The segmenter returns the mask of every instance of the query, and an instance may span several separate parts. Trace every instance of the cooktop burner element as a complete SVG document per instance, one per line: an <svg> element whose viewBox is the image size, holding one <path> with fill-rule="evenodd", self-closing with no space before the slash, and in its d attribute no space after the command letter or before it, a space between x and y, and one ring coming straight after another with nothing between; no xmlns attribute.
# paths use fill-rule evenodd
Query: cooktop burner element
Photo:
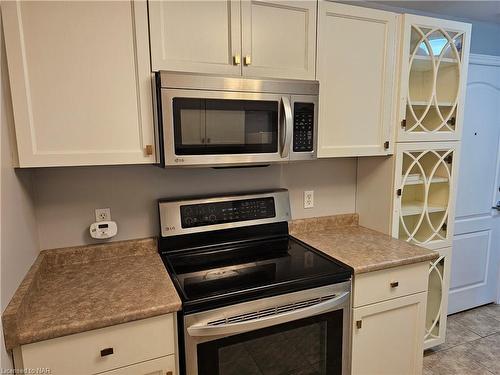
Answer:
<svg viewBox="0 0 500 375"><path fill-rule="evenodd" d="M350 279L353 271L339 262L327 257L288 235L288 223L290 212L287 190L281 190L272 192L200 199L188 199L177 201L159 201L162 236L159 242L159 251L183 301L183 309L185 313L201 311L260 298L342 282Z"/></svg>

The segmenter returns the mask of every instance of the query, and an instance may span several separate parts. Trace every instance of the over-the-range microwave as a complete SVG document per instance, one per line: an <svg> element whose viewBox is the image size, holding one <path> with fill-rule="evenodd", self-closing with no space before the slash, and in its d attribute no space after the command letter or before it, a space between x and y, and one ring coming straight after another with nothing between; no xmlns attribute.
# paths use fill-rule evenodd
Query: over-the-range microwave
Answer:
<svg viewBox="0 0 500 375"><path fill-rule="evenodd" d="M255 79L162 71L155 73L157 133L160 166L164 167L181 166L226 166L259 165L296 160L308 160L316 158L317 137L317 114L319 83L314 81L271 79Z"/></svg>

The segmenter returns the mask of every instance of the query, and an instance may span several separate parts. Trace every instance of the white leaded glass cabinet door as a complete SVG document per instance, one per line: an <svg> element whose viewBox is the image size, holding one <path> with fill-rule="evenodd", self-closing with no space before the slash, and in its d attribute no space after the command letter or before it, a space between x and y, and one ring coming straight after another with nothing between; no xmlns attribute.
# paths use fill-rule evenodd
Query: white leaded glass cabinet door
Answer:
<svg viewBox="0 0 500 375"><path fill-rule="evenodd" d="M428 142L426 143L398 143L396 149L396 168L393 225L393 237L431 249L437 249L452 245L455 195L457 180L457 173L459 142Z"/></svg>
<svg viewBox="0 0 500 375"><path fill-rule="evenodd" d="M429 275L429 281L426 317L426 321L424 341L424 350L441 344L445 342L446 326L448 303L448 294L450 282L451 248L447 247L436 251L440 254L438 259L430 262Z"/></svg>
<svg viewBox="0 0 500 375"><path fill-rule="evenodd" d="M469 52L471 25L465 23L404 14L403 21L402 61L400 87L400 99L398 135L398 141L434 141L459 140L461 135Z"/></svg>

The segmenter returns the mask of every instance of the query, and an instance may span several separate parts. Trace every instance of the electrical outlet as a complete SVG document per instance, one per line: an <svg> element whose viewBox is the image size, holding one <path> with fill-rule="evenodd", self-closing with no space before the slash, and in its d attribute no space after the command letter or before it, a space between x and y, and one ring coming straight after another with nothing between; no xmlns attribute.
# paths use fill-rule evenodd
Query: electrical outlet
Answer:
<svg viewBox="0 0 500 375"><path fill-rule="evenodd" d="M314 191L304 191L304 207L305 209L314 207Z"/></svg>
<svg viewBox="0 0 500 375"><path fill-rule="evenodd" d="M102 208L100 209L95 209L95 216L96 222L106 221L110 221L111 219L111 212L110 208Z"/></svg>

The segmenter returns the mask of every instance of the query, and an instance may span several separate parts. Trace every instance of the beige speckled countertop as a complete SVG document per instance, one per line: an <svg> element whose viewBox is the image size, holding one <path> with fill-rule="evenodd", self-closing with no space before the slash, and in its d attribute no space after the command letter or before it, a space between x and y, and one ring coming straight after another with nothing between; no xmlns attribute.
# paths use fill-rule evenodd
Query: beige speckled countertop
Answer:
<svg viewBox="0 0 500 375"><path fill-rule="evenodd" d="M295 220L289 223L290 234L298 239L353 268L355 274L369 272L409 264L433 260L439 256L436 252L396 239L382 233L359 226L357 214L348 214L307 219Z"/></svg>
<svg viewBox="0 0 500 375"><path fill-rule="evenodd" d="M5 344L8 351L17 346L177 311L181 309L181 301L159 256L155 239L144 239L96 245L41 251L39 255L13 297L2 316ZM390 237L381 233L359 226L357 214L348 214L316 218L296 220L289 223L290 233L295 237L353 268L356 274L436 259L437 253Z"/></svg>
<svg viewBox="0 0 500 375"><path fill-rule="evenodd" d="M41 251L39 255L13 297L2 316L3 328L6 348L10 350L16 346L155 316L180 310L181 301L159 256L155 239L144 239L96 245Z"/></svg>

